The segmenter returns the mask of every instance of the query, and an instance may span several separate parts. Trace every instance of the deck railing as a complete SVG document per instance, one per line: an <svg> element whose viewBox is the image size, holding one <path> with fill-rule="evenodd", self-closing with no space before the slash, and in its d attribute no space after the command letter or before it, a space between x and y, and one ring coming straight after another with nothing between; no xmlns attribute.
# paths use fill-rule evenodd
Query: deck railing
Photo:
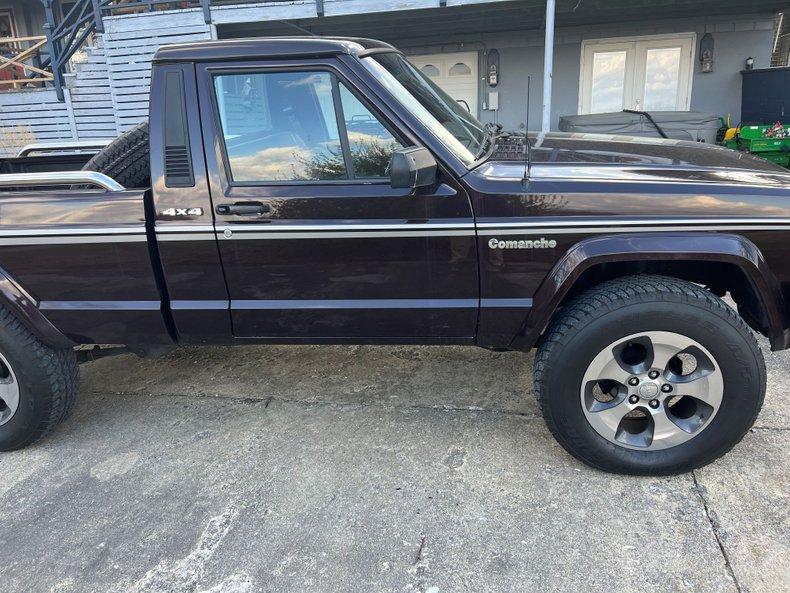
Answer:
<svg viewBox="0 0 790 593"><path fill-rule="evenodd" d="M47 43L47 36L29 36L27 37L12 37L0 38L0 90L5 90L11 88L16 89L26 85L35 84L42 84L53 79L52 72L41 67L42 61L41 54Z"/></svg>
<svg viewBox="0 0 790 593"><path fill-rule="evenodd" d="M61 19L56 19L52 0L41 0L45 7L46 23L44 27L46 37L9 38L10 48L17 48L14 44L27 43L33 45L3 53L0 45L0 91L4 86L14 88L21 84L53 82L59 100L64 100L64 75L74 54L81 50L94 33L104 31L103 18L107 16L166 10L201 8L206 23L211 24L211 6L224 6L257 2L262 0L77 0ZM317 17L324 16L324 0L315 0ZM294 0L265 0L269 2L291 2ZM44 47L47 55L42 56ZM36 60L29 59L35 55Z"/></svg>
<svg viewBox="0 0 790 593"><path fill-rule="evenodd" d="M238 5L254 3L259 3L263 0L110 0L101 2L101 14L111 15L126 14L162 10L193 8L202 7L206 23L211 24L211 6L219 6ZM316 0L317 16L323 16L323 0ZM269 2L293 2L293 0L265 0Z"/></svg>

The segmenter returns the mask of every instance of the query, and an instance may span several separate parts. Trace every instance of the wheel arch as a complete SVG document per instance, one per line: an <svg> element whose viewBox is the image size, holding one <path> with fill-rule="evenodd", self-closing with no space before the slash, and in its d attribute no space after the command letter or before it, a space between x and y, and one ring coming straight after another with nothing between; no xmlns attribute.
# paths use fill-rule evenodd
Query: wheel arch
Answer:
<svg viewBox="0 0 790 593"><path fill-rule="evenodd" d="M756 245L745 237L733 234L693 233L625 234L588 238L574 245L555 265L535 293L533 306L521 330L510 345L515 349L528 349L535 345L557 311L574 295L600 282L617 277L642 273L659 274L706 285L711 291L720 296L729 291L738 305L739 312L751 327L769 338L772 350L786 349L790 341L789 325L780 286Z"/></svg>
<svg viewBox="0 0 790 593"><path fill-rule="evenodd" d="M38 304L32 296L27 293L4 269L0 268L0 305L8 310L39 339L47 345L56 348L69 348L76 345L51 323L38 308Z"/></svg>

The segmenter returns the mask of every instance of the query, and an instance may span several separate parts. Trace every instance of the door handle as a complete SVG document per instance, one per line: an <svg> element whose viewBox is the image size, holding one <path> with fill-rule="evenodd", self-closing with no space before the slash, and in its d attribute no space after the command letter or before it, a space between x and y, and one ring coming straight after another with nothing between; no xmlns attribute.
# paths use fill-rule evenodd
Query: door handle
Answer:
<svg viewBox="0 0 790 593"><path fill-rule="evenodd" d="M270 206L259 202L238 202L233 204L224 204L216 206L216 213L223 215L235 215L246 216L270 213Z"/></svg>

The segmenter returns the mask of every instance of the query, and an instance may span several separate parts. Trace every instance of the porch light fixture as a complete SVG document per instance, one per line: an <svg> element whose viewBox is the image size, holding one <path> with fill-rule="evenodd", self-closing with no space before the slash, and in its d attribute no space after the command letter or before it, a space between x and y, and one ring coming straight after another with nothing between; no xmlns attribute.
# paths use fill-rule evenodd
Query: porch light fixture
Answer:
<svg viewBox="0 0 790 593"><path fill-rule="evenodd" d="M700 67L702 73L708 73L713 72L714 39L710 33L706 33L700 40L699 55Z"/></svg>
<svg viewBox="0 0 790 593"><path fill-rule="evenodd" d="M487 65L487 82L490 87L494 88L499 84L500 72L500 55L498 49L491 49L487 54L486 59Z"/></svg>

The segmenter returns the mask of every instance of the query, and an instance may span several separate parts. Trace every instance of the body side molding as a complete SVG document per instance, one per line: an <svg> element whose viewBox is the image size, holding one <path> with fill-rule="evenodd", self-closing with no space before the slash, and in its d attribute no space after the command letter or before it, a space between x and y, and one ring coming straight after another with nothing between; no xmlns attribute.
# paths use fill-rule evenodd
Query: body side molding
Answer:
<svg viewBox="0 0 790 593"><path fill-rule="evenodd" d="M608 263L693 261L735 264L750 281L760 299L769 323L769 338L773 349L787 348L790 338L790 331L780 286L756 245L743 236L723 233L625 233L616 235L592 237L581 241L568 250L554 266L534 295L534 306L530 311L522 329L510 345L518 349L530 348L534 346L560 304L582 274L595 266Z"/></svg>

